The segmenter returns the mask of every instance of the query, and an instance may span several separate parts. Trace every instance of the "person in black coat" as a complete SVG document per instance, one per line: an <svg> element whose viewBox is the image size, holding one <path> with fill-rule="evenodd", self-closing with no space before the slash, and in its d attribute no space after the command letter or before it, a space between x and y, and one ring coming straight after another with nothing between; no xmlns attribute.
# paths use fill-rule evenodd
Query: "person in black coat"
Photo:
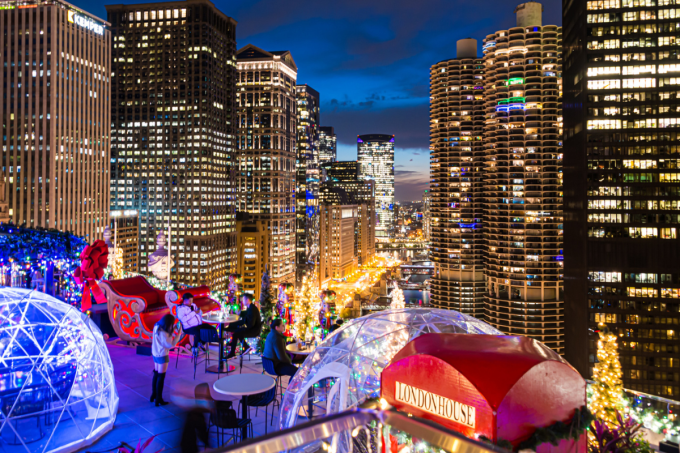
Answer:
<svg viewBox="0 0 680 453"><path fill-rule="evenodd" d="M344 322L342 319L338 318L337 318L335 322L329 329L329 334L334 332L334 331L338 329L342 326Z"/></svg>
<svg viewBox="0 0 680 453"><path fill-rule="evenodd" d="M246 307L241 313L239 321L230 325L227 330L232 332L232 337L230 345L230 351L227 357L229 359L235 356L236 343L240 340L243 346L244 354L248 352L246 348L245 338L254 338L260 335L262 328L262 322L260 312L258 308L252 301L252 296L247 294L243 296L243 302Z"/></svg>
<svg viewBox="0 0 680 453"><path fill-rule="evenodd" d="M285 326L280 318L274 319L271 323L271 330L266 339L263 353L263 357L270 359L274 364L276 373L281 376L285 375L293 377L299 369L293 363L286 349L286 339L283 333L285 330Z"/></svg>

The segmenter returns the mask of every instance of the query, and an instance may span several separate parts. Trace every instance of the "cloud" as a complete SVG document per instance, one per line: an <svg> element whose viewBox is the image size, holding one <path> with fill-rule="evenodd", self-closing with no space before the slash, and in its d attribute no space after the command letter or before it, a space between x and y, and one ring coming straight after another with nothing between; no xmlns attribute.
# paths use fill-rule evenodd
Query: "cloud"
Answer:
<svg viewBox="0 0 680 453"><path fill-rule="evenodd" d="M494 31L515 27L514 7L520 2L510 3L505 0L488 0L483 4L468 0L420 0L414 8L413 0L351 0L320 2L316 0L298 0L291 2L276 0L214 0L215 6L225 14L237 20L236 34L238 49L250 43L267 50L290 50L298 68L298 83L309 84L321 94L321 125L334 127L340 143L347 150L356 149L356 135L370 133L395 134L397 160L417 169L419 180L396 182L398 198L427 186L429 167L429 87L430 67L437 62L455 57L456 40L469 37L477 38L479 55L484 37ZM543 0L543 24L561 24L561 0ZM104 0L70 0L77 6L105 19ZM401 155L409 151L415 151L407 156L423 156L411 162ZM145 3L149 0L127 0L128 4Z"/></svg>

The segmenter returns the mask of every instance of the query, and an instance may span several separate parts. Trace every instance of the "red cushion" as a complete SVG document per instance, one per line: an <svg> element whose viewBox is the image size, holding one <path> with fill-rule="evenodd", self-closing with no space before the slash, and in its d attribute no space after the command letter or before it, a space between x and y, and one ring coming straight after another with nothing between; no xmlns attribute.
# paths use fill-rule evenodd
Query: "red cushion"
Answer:
<svg viewBox="0 0 680 453"><path fill-rule="evenodd" d="M215 301L208 297L196 297L193 302L196 306L200 308L203 313L212 311L216 310L220 308L219 304Z"/></svg>

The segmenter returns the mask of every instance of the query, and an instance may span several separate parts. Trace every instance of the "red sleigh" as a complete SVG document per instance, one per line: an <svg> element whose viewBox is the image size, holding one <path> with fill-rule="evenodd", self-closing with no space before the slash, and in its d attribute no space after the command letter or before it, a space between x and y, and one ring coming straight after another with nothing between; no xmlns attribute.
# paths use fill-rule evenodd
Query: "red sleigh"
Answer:
<svg viewBox="0 0 680 453"><path fill-rule="evenodd" d="M149 284L143 276L118 280L104 281L98 283L106 295L109 318L116 333L121 340L133 342L151 342L154 325L166 314L170 313L176 316L176 308L181 302L181 296L185 293L191 293L194 297L193 302L203 313L219 309L219 304L210 298L210 289L207 285L183 290L167 291L156 289ZM180 332L181 326L177 322L175 328L176 332Z"/></svg>

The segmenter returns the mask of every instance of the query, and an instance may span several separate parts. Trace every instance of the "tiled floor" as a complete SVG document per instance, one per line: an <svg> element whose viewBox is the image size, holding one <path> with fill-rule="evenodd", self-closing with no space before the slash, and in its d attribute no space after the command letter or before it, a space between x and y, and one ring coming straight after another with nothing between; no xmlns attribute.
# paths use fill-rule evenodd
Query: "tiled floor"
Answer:
<svg viewBox="0 0 680 453"><path fill-rule="evenodd" d="M137 355L134 348L110 343L108 347L113 362L118 393L120 400L118 413L114 428L94 444L82 451L100 453L117 448L123 441L133 446L155 435L154 439L145 453L155 453L162 449L166 453L179 453L179 444L186 410L171 399L175 397L193 399L195 386L204 382L211 386L218 378L218 374L204 373L203 354L198 365L195 381L193 377L193 366L189 355L180 355L177 368L175 368L176 355L172 353L165 383L164 399L172 403L163 407L156 407L149 401L153 368L152 357ZM253 434L256 436L264 434L265 412L261 407L256 417L254 407L250 412L253 420ZM262 373L260 360L255 357L253 361L244 360L243 373ZM231 399L236 410L238 405L238 399L228 397L213 392L214 399ZM269 432L278 429L278 407L275 412L273 424L268 427ZM211 447L218 446L214 427L211 432ZM238 359L229 362L238 366ZM284 389L288 381L287 376L284 380ZM240 373L238 368L231 373ZM210 354L215 359L217 353ZM211 364L217 363L211 358Z"/></svg>

